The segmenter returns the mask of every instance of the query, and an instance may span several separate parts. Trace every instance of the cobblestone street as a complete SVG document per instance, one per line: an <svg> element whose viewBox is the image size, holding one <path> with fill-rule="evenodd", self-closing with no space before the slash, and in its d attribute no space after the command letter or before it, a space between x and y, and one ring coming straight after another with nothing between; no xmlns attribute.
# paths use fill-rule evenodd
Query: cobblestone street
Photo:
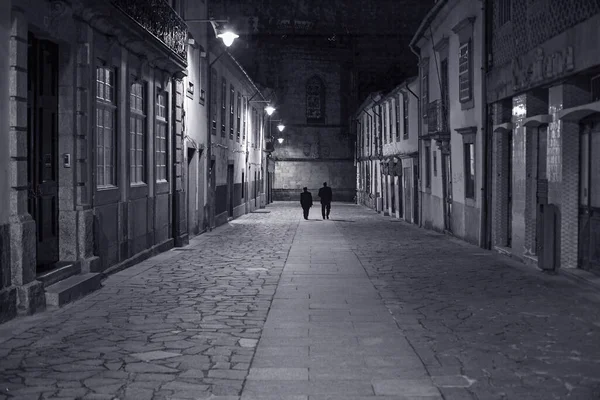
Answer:
<svg viewBox="0 0 600 400"><path fill-rule="evenodd" d="M277 203L192 239L188 247L172 250L108 277L100 290L65 307L0 324L0 399L157 399L272 400L531 399L600 399L600 292L561 276L549 276L496 254L434 232L427 231L358 206L333 204L330 220L322 221L316 206L306 222L297 203Z"/></svg>

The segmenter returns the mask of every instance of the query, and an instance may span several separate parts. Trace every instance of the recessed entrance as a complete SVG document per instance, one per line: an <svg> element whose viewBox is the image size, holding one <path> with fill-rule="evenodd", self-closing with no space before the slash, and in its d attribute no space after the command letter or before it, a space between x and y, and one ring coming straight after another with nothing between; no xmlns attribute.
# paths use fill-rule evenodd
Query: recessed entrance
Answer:
<svg viewBox="0 0 600 400"><path fill-rule="evenodd" d="M30 33L28 41L28 191L28 211L36 222L37 250L37 273L43 272L53 268L59 259L58 240L58 117L58 46L50 41L40 40Z"/></svg>
<svg viewBox="0 0 600 400"><path fill-rule="evenodd" d="M579 180L580 184L579 225L579 267L600 274L600 173L600 119L600 115L594 118L585 122L582 127L580 154L580 171Z"/></svg>

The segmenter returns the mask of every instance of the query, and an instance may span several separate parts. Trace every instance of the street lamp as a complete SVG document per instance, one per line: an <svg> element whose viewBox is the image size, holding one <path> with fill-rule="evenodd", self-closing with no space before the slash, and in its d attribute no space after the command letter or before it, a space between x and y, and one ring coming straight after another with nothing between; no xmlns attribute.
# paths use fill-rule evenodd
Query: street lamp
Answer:
<svg viewBox="0 0 600 400"><path fill-rule="evenodd" d="M213 29L215 36L216 37L221 39L225 45L227 47L231 46L234 40L240 36L231 30L232 29L227 28L225 24L229 23L229 20L202 19L186 19L185 22L188 23L198 22L203 23L209 22Z"/></svg>
<svg viewBox="0 0 600 400"><path fill-rule="evenodd" d="M278 130L281 132L285 129L285 125L281 123L280 122L277 126Z"/></svg>
<svg viewBox="0 0 600 400"><path fill-rule="evenodd" d="M265 106L265 111L267 112L268 116L271 116L276 109L270 105L269 104L266 108Z"/></svg>

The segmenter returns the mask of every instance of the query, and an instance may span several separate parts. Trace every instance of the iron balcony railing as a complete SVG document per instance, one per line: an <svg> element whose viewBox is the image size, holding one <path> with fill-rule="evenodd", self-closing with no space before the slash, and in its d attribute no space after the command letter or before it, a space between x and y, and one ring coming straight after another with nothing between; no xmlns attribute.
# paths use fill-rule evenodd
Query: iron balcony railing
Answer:
<svg viewBox="0 0 600 400"><path fill-rule="evenodd" d="M165 0L110 0L112 4L128 16L165 45L182 59L186 59L187 55L186 43L188 33L187 26L180 16L173 10Z"/></svg>
<svg viewBox="0 0 600 400"><path fill-rule="evenodd" d="M448 127L447 114L444 109L442 100L438 99L433 101L429 103L427 112L428 134L442 134L448 132Z"/></svg>

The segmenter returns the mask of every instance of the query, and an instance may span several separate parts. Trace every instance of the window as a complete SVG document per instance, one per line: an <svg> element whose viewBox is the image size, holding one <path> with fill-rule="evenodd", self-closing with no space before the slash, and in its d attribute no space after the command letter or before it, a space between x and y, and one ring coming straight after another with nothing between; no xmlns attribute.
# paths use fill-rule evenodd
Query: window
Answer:
<svg viewBox="0 0 600 400"><path fill-rule="evenodd" d="M396 98L395 104L396 130L396 141L400 140L400 94L397 100Z"/></svg>
<svg viewBox="0 0 600 400"><path fill-rule="evenodd" d="M385 144L387 144L387 131L388 127L387 120L387 102L382 108L383 131L383 139Z"/></svg>
<svg viewBox="0 0 600 400"><path fill-rule="evenodd" d="M431 149L429 144L426 144L425 147L425 184L426 188L431 188Z"/></svg>
<svg viewBox="0 0 600 400"><path fill-rule="evenodd" d="M225 78L223 76L222 80L221 101L221 136L225 137L226 127L226 121L227 89L227 83Z"/></svg>
<svg viewBox="0 0 600 400"><path fill-rule="evenodd" d="M136 184L145 183L145 163L146 131L146 89L144 84L138 82L131 84L130 101L130 155L129 159L130 165L130 184Z"/></svg>
<svg viewBox="0 0 600 400"><path fill-rule="evenodd" d="M229 129L229 133L230 139L234 139L233 138L235 127L234 123L235 101L235 89L233 85L231 85L230 88L230 108Z"/></svg>
<svg viewBox="0 0 600 400"><path fill-rule="evenodd" d="M472 89L471 66L471 40L461 44L459 50L459 99L461 103L471 100L472 96Z"/></svg>
<svg viewBox="0 0 600 400"><path fill-rule="evenodd" d="M205 59L201 56L199 58L199 84L200 88L199 95L199 103L203 105L205 104L205 88L207 63ZM201 52L203 51L202 49Z"/></svg>
<svg viewBox="0 0 600 400"><path fill-rule="evenodd" d="M465 198L475 199L475 154L474 143L463 143L464 151L465 178Z"/></svg>
<svg viewBox="0 0 600 400"><path fill-rule="evenodd" d="M96 176L98 188L115 187L116 183L115 163L116 159L116 132L115 125L116 105L115 100L116 96L115 89L115 70L111 68L97 67L96 120Z"/></svg>
<svg viewBox="0 0 600 400"><path fill-rule="evenodd" d="M500 0L496 3L498 6L498 25L501 26L510 21L511 19L511 0Z"/></svg>
<svg viewBox="0 0 600 400"><path fill-rule="evenodd" d="M245 141L246 139L247 119L248 118L247 113L247 100L248 99L244 98L242 103L243 111L242 109L243 116L242 125L243 123L242 130L242 140Z"/></svg>
<svg viewBox="0 0 600 400"><path fill-rule="evenodd" d="M212 80L211 78L210 97L211 101L210 101L212 125L211 132L212 134L216 135L217 127L217 103L218 105L217 96L217 72L215 68L211 69Z"/></svg>
<svg viewBox="0 0 600 400"><path fill-rule="evenodd" d="M433 176L437 176L437 152L434 148L433 153Z"/></svg>
<svg viewBox="0 0 600 400"><path fill-rule="evenodd" d="M258 126L258 113L256 109L252 107L252 137L251 141L252 147L254 147L256 142L256 138Z"/></svg>
<svg viewBox="0 0 600 400"><path fill-rule="evenodd" d="M237 130L237 134L236 136L238 141L240 140L241 130L241 118L242 108L241 103L242 105L242 99L241 94L242 93L238 92L237 97L237 127L236 132Z"/></svg>
<svg viewBox="0 0 600 400"><path fill-rule="evenodd" d="M403 94L403 137L404 139L408 139L409 135L409 99L407 93Z"/></svg>
<svg viewBox="0 0 600 400"><path fill-rule="evenodd" d="M428 112L429 100L428 70L429 66L427 61L422 67L421 91L422 100L421 101L422 118L426 120Z"/></svg>
<svg viewBox="0 0 600 400"><path fill-rule="evenodd" d="M315 76L308 80L306 87L306 117L308 123L320 123L324 122L325 116L325 88L322 81L319 77Z"/></svg>
<svg viewBox="0 0 600 400"><path fill-rule="evenodd" d="M157 182L162 182L167 181L167 128L168 124L167 93L163 92L157 94L156 99L156 119L155 142L155 157L156 179Z"/></svg>

